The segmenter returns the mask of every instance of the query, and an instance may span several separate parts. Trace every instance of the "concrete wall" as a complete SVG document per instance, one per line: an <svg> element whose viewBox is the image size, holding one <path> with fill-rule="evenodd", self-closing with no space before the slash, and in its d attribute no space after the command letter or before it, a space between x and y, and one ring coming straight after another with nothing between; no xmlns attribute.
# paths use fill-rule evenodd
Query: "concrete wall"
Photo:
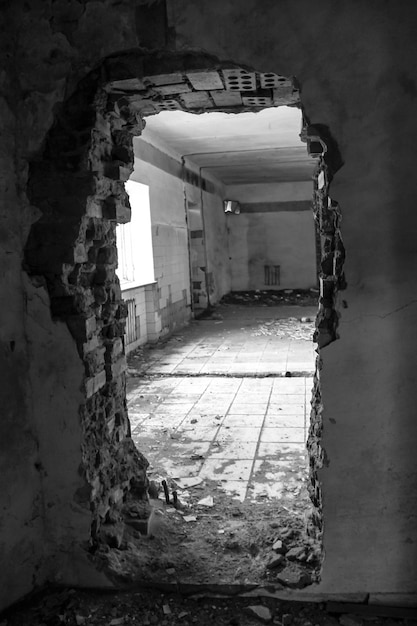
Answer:
<svg viewBox="0 0 417 626"><path fill-rule="evenodd" d="M229 256L227 223L226 216L224 212L223 199L217 194L203 192L202 201L204 216L205 233L208 267L208 281L211 306L218 303L222 296L229 292L232 288Z"/></svg>
<svg viewBox="0 0 417 626"><path fill-rule="evenodd" d="M184 180L183 167L179 159L140 139L135 141L135 167L130 179L149 186L155 284L123 290L123 300L135 300L139 336L135 342L129 346L130 350L148 341L155 341L179 328L188 322L192 313L218 302L223 295L229 291L231 287L226 224L220 184L197 177L193 184ZM192 305L190 284L191 272L195 273L192 279L200 284L199 300ZM209 299L205 296L208 290Z"/></svg>
<svg viewBox="0 0 417 626"><path fill-rule="evenodd" d="M340 311L339 340L322 350L323 442L328 463L320 471L324 502L324 564L320 589L336 593L369 592L372 598L391 602L403 594L416 594L417 501L415 397L417 358L413 343L417 318L415 293L417 215L414 208L416 194L415 151L417 90L415 80L417 7L414 2L340 2L314 2L303 0L260 3L253 0L241 2L176 0L168 5L170 45L179 50L201 50L263 71L296 76L301 86L303 105L310 122L327 125L338 144L345 164L332 181L331 194L339 201L343 214L342 232L347 252L348 287ZM17 1L4 6L2 38L3 62L1 107L0 190L0 264L2 276L0 350L3 461L1 475L0 607L60 572L60 580L71 584L92 582L91 570L74 569L73 548L89 539L77 510L72 507L76 475L73 468L46 489L42 484L40 469L52 466L58 448L65 454L67 418L71 420L71 466L82 458L75 442L81 436L77 399L58 429L62 403L41 402L46 353L54 398L79 398L82 362L66 326L52 318L45 280L28 282L22 262L29 231L42 212L28 200L28 162L36 161L63 102L73 95L80 80L108 55L137 47L164 48L169 37L161 25L153 41L146 41L146 6L130 0L125 2L41 3L29 0L24 5ZM64 543L45 544L46 527L66 527ZM70 495L69 508L42 509L38 503L60 500L57 487ZM28 299L36 300L36 318L42 320L43 334L38 334ZM45 554L55 556L54 566L45 567ZM66 345L65 356L53 347ZM91 106L82 111L88 119Z"/></svg>
<svg viewBox="0 0 417 626"><path fill-rule="evenodd" d="M280 266L280 284L268 288L308 288L316 285L317 279L315 229L312 209L313 181L301 181L299 182L229 185L226 189L227 198L239 201L241 205L241 214L227 214L227 222L232 290L241 290L266 289L264 266Z"/></svg>
<svg viewBox="0 0 417 626"><path fill-rule="evenodd" d="M149 185L155 279L156 285L152 288L153 294L148 305L146 321L146 331L147 339L153 341L169 333L185 324L191 317L190 300L190 274L188 248L188 236L185 215L183 182L178 178L170 174L138 157L135 161L135 168L130 179Z"/></svg>
<svg viewBox="0 0 417 626"><path fill-rule="evenodd" d="M311 211L287 211L228 214L229 252L231 260L232 290L236 291L240 290L302 288L315 287L317 279L316 267L314 218ZM275 286L268 286L265 281L265 266L280 266L280 283Z"/></svg>

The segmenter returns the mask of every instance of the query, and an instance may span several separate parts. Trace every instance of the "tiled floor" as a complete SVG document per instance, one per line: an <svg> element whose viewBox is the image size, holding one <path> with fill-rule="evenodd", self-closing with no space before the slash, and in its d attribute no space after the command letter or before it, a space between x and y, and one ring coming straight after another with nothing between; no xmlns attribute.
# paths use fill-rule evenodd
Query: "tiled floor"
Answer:
<svg viewBox="0 0 417 626"><path fill-rule="evenodd" d="M221 317L196 322L165 344L130 360L130 373L141 372L141 377L129 379L128 405L133 438L139 448L150 461L155 477L181 478L185 488L190 479L216 481L218 488L241 500L296 498L307 478L307 463L305 445L308 432L309 410L315 354L311 338L313 324L299 322L296 318L314 316L314 310L298 307L230 307L221 310Z"/></svg>

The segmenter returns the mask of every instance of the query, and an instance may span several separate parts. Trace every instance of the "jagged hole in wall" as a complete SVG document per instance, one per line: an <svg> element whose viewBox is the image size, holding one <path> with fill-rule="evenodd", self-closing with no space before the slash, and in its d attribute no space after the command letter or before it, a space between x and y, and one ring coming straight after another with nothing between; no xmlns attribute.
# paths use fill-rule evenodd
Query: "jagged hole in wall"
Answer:
<svg viewBox="0 0 417 626"><path fill-rule="evenodd" d="M258 522L260 544L243 533L241 541L235 539L242 508L237 506L218 518L218 532L209 534L210 552L196 564L195 548L202 529L191 532L193 522L186 523L187 510L173 507L159 515L149 500L148 460L133 443L126 401L126 362L124 354L125 320L129 310L123 300L117 274L116 225L130 221L130 206L124 185L134 169L133 138L142 134L143 118L161 111L224 112L249 112L282 105L300 107L300 95L294 80L274 74L256 72L200 54L142 56L140 51L107 58L98 69L89 74L63 106L47 138L43 153L31 164L28 193L31 203L42 211L42 216L32 227L26 249L25 268L31 278L49 294L52 319L66 324L75 342L84 367L83 398L74 428L80 428L81 446L79 469L86 486L76 492L77 505L91 512L91 536L78 538L97 562L117 580L159 579L173 576L218 577L219 553L232 555L232 563L246 563L236 580L249 582L252 575L275 580L284 567L290 578L282 584L305 587L319 572L321 555L308 547L320 540L322 525L321 495L318 471L326 459L320 444L322 407L318 366L314 379L312 418L308 441L310 472L309 490L314 507L310 520L310 539L297 554L296 531L288 526L286 536L278 536L283 526L272 517ZM340 235L340 210L328 197L328 189L338 155L325 128L311 127L305 122L302 133L311 153L319 155L314 180L314 212L321 240L320 301L316 338L321 348L336 338L337 318L334 295L343 285L344 250ZM291 559L279 554L292 547ZM306 567L297 577L296 562ZM286 545L270 547L274 538ZM207 573L203 565L210 563L211 570ZM184 527L190 539L184 542Z"/></svg>

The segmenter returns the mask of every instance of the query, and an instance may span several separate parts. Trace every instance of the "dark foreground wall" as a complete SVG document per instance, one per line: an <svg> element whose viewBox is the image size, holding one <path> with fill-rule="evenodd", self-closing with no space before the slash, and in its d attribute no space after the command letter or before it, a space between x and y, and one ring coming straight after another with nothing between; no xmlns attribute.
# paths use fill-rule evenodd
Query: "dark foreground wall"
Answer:
<svg viewBox="0 0 417 626"><path fill-rule="evenodd" d="M330 194L341 206L348 289L339 293L339 339L323 349L320 375L323 398L322 430L323 468L314 468L321 485L325 556L320 589L330 592L368 592L382 595L387 602L404 594L416 594L417 480L415 458L417 427L415 418L416 356L414 345L416 318L415 276L416 272L415 152L417 88L415 78L417 8L413 2L374 1L332 2L302 0L242 2L176 0L161 12L162 3L59 0L53 3L31 0L3 3L1 96L0 241L2 284L0 316L1 418L1 605L6 605L48 578L72 584L106 584L87 559L87 551L132 485L132 480L147 464L131 450L124 401L123 357L118 353L122 317L111 255L115 235L111 209L117 210L118 191L89 186L95 181L77 178L77 172L90 171L80 155L70 180L61 181L84 198L93 197L81 216L79 206L66 207L67 232L75 256L62 258L59 232L55 249L60 266L28 264L27 245L33 222L56 215L58 191L53 185L50 194L28 187L28 162L45 162L45 139L55 119L64 137L68 123L79 132L67 154L88 154L79 148L95 124L95 154L114 150L115 137L124 144L117 128L83 118L82 111L67 111L63 121L61 103L68 100L83 77L111 54L138 47L197 49L263 71L297 76L309 122L329 127L345 163L331 183ZM61 301L72 287L77 298L88 268L90 248L95 262L105 267L103 283L94 273L93 300ZM69 330L66 305L78 307L98 307L95 322ZM63 283L63 266L82 265L84 275L68 273L74 282ZM97 209L99 199L108 211L104 229ZM104 451L100 458L92 457L92 442ZM77 214L77 236L70 234L73 214ZM74 246L79 235L88 249ZM48 168L58 168L50 152ZM100 429L94 429L94 416L100 416ZM110 191L117 202L105 203ZM49 184L51 170L45 171L44 181Z"/></svg>

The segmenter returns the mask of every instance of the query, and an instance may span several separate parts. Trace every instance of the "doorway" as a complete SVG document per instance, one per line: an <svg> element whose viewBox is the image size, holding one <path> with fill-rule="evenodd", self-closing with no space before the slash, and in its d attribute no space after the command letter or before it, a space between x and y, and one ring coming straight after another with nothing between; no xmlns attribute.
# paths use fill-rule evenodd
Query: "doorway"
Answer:
<svg viewBox="0 0 417 626"><path fill-rule="evenodd" d="M301 112L284 108L238 115L167 112L149 118L141 138L135 140L135 179L150 187L152 232L158 254L155 260L157 293L161 324L166 310L176 306L172 294L186 287L190 319L175 332L161 327L160 341L129 354L127 400L133 440L150 462L152 520L147 533L154 539L146 544L152 571L145 574L155 580L172 580L248 584L265 580L301 588L317 580L321 557L319 535L311 519L314 510L308 494L308 457L306 447L315 360L313 338L318 299L314 220L311 208L313 162L299 139L302 122ZM184 227L188 233L188 273L181 267L182 283L178 284L178 272L172 270L179 240L184 242ZM168 288L170 299L164 299L163 290Z"/></svg>

